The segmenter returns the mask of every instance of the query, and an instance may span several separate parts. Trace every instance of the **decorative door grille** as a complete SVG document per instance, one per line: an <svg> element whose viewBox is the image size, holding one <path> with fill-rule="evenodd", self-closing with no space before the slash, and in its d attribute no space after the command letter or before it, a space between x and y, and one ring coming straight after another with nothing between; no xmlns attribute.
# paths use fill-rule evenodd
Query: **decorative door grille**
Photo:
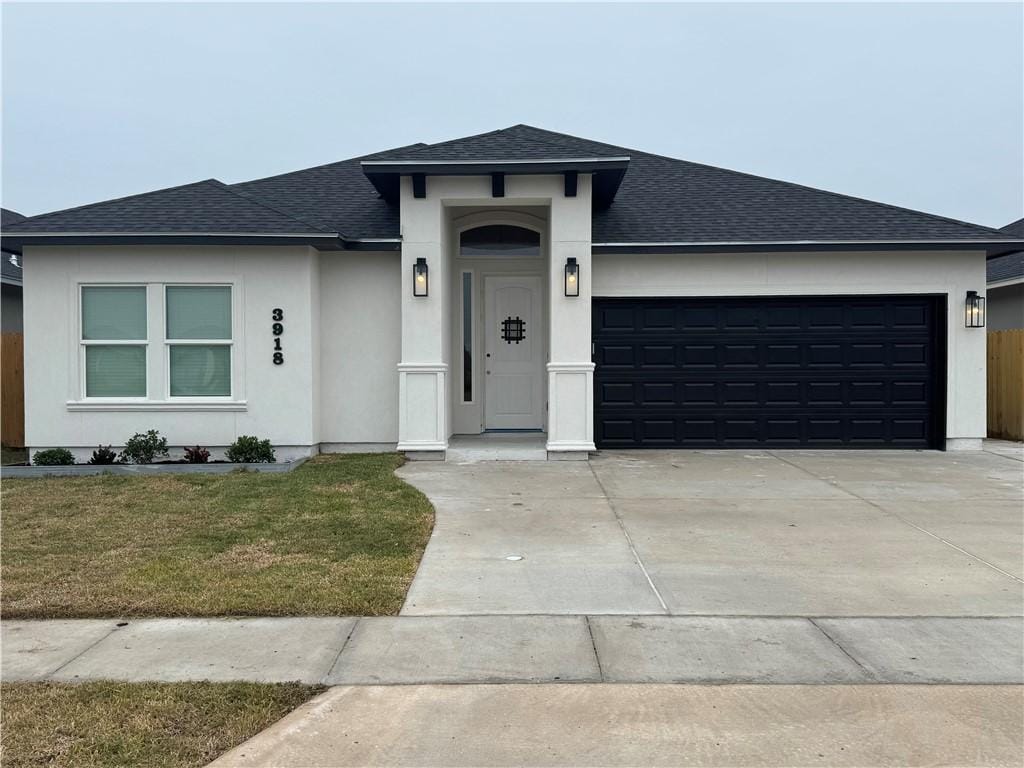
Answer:
<svg viewBox="0 0 1024 768"><path fill-rule="evenodd" d="M513 317L509 316L501 322L501 338L508 344L514 343L518 344L525 339L525 322L519 316Z"/></svg>

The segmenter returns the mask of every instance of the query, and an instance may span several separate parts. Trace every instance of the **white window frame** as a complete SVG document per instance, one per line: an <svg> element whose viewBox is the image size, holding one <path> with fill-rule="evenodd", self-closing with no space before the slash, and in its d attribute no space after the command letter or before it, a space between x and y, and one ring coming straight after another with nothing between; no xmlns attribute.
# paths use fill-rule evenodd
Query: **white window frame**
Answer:
<svg viewBox="0 0 1024 768"><path fill-rule="evenodd" d="M77 332L79 343L79 391L83 401L101 403L111 403L116 402L137 403L150 401L151 390L149 378L150 346L152 331L149 315L149 295L148 284L135 282L118 283L112 282L102 282L100 283L80 283L78 287ZM142 339L101 340L95 339L84 340L84 290L90 288L142 288L146 298L145 306L146 336ZM140 397L136 396L115 396L107 397L87 396L87 370L86 351L88 346L116 346L142 346L144 350L145 395Z"/></svg>
<svg viewBox="0 0 1024 768"><path fill-rule="evenodd" d="M236 334L235 313L235 292L233 284L221 282L176 282L162 284L163 305L162 310L164 354L164 392L169 402L232 402L236 391L234 358L235 354L234 346ZM211 287L228 288L229 292L231 325L231 339L172 339L168 337L168 303L167 299L168 289L175 287ZM171 394L171 346L187 346L188 345L217 346L227 346L229 351L228 359L229 369L229 394L223 395L176 396Z"/></svg>

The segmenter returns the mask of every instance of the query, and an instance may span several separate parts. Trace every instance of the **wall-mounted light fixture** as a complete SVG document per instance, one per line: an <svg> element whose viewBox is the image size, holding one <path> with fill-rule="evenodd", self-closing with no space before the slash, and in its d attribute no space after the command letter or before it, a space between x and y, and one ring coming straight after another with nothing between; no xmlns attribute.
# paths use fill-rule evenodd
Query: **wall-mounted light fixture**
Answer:
<svg viewBox="0 0 1024 768"><path fill-rule="evenodd" d="M986 299L978 295L977 291L967 291L965 305L965 327L972 328L981 328L985 327L985 316L986 312L985 307Z"/></svg>
<svg viewBox="0 0 1024 768"><path fill-rule="evenodd" d="M428 268L426 258L422 257L418 257L413 267L413 293L414 297L426 297L428 294Z"/></svg>
<svg viewBox="0 0 1024 768"><path fill-rule="evenodd" d="M567 297L579 297L579 268L576 257L569 257L566 262L564 277L564 295Z"/></svg>

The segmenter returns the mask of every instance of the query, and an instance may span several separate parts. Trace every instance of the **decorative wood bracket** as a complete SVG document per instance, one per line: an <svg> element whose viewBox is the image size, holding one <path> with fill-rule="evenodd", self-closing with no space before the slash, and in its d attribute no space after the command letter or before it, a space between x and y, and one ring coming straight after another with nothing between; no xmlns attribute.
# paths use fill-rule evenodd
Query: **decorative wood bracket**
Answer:
<svg viewBox="0 0 1024 768"><path fill-rule="evenodd" d="M565 197L577 197L578 172L574 171L568 171L564 173L564 193Z"/></svg>

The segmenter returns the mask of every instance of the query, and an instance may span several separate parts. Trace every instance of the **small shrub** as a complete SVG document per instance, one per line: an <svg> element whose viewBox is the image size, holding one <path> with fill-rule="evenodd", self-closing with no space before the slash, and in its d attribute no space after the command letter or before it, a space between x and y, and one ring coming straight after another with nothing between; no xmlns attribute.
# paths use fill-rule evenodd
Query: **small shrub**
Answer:
<svg viewBox="0 0 1024 768"><path fill-rule="evenodd" d="M72 454L68 449L62 448L54 448L36 452L32 459L32 464L42 466L53 466L70 465L74 464L74 458Z"/></svg>
<svg viewBox="0 0 1024 768"><path fill-rule="evenodd" d="M225 451L225 455L228 461L235 463L272 463L276 462L274 450L268 439L261 440L254 436L243 436L237 438Z"/></svg>
<svg viewBox="0 0 1024 768"><path fill-rule="evenodd" d="M120 455L121 461L137 464L150 464L157 456L164 457L168 455L166 438L160 436L158 430L149 430L145 433L137 433L127 441Z"/></svg>
<svg viewBox="0 0 1024 768"><path fill-rule="evenodd" d="M194 464L207 463L209 459L210 455L209 451L197 445L193 447L186 447L184 451L185 453L185 459L187 463Z"/></svg>
<svg viewBox="0 0 1024 768"><path fill-rule="evenodd" d="M93 451L92 455L87 464L96 465L110 465L114 464L118 454L108 446L99 445L97 449Z"/></svg>

